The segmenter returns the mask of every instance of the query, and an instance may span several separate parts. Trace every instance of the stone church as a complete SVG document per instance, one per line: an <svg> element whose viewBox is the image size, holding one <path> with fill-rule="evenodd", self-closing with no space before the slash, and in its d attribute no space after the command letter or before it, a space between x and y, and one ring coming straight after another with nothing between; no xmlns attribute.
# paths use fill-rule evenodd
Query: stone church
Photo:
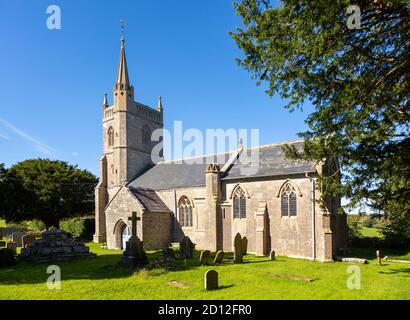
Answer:
<svg viewBox="0 0 410 320"><path fill-rule="evenodd" d="M326 261L331 261L340 249L347 247L347 234L346 215L338 213L340 199L328 197L325 208L316 203L321 193L315 178L320 174L332 174L337 166L334 161L326 160L320 163L293 161L285 158L280 143L253 148L259 158L257 174L242 175L242 157L248 150L240 146L232 152L226 154L225 161L216 162L213 155L204 156L195 163L164 161L154 164L151 159L151 152L157 142L151 141L151 133L156 129L163 127L163 106L160 98L156 109L134 101L134 89L129 80L123 38L122 36L117 78L113 88L114 102L110 107L105 94L102 108L103 140L103 153L100 163L100 179L95 191L95 209L96 225L95 242L106 242L109 248L123 249L131 233L129 217L133 211L137 211L137 235L143 242L145 250L160 249L180 240L183 235L189 236L198 249L233 251L233 239L237 232L248 238L248 252L266 256L272 249L279 255ZM289 141L298 148L304 141Z"/></svg>

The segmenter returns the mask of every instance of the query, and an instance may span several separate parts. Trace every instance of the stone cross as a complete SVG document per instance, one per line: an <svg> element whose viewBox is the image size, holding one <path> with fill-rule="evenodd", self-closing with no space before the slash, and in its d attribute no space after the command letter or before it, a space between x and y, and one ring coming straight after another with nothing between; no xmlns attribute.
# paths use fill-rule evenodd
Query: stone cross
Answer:
<svg viewBox="0 0 410 320"><path fill-rule="evenodd" d="M139 217L137 217L137 212L133 211L132 214L132 216L127 219L131 221L132 221L132 226L131 230L132 234L132 238L135 239L137 238L137 221L139 221L142 219Z"/></svg>

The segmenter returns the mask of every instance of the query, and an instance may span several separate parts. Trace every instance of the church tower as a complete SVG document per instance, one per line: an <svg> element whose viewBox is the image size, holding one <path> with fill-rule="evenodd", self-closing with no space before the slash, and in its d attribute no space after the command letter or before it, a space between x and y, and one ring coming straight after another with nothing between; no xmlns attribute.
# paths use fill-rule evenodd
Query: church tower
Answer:
<svg viewBox="0 0 410 320"><path fill-rule="evenodd" d="M121 186L130 182L140 173L153 164L151 158L151 152L158 141L151 141L151 135L154 130L163 128L163 111L161 97L158 102L158 107L155 109L134 101L134 88L131 84L129 78L125 50L125 40L121 35L120 54L116 81L113 87L114 101L110 107L105 93L102 107L103 127L103 155L100 161L100 178L96 190L95 204L96 232L94 236L94 242L104 242L106 238L106 226L105 207Z"/></svg>

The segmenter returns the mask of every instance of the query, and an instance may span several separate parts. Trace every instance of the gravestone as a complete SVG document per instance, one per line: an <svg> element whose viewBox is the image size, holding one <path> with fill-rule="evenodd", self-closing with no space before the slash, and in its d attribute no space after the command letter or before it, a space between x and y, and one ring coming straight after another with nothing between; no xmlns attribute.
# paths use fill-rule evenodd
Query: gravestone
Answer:
<svg viewBox="0 0 410 320"><path fill-rule="evenodd" d="M35 239L35 235L29 234L28 235L24 235L22 238L22 247L24 248L28 246L29 244L33 243Z"/></svg>
<svg viewBox="0 0 410 320"><path fill-rule="evenodd" d="M224 254L224 252L225 251L219 250L216 255L214 260L214 264L218 264L222 263L223 258Z"/></svg>
<svg viewBox="0 0 410 320"><path fill-rule="evenodd" d="M204 286L205 290L213 290L218 289L218 273L214 270L209 270L205 273L204 278Z"/></svg>
<svg viewBox="0 0 410 320"><path fill-rule="evenodd" d="M19 231L15 231L17 232L12 233L11 237L11 241L17 243L18 248L19 247L22 247L22 238L25 234L26 233Z"/></svg>
<svg viewBox="0 0 410 320"><path fill-rule="evenodd" d="M185 236L181 239L180 244L180 250L181 258L186 259L192 259L193 257L193 253L195 246L195 245L190 239L188 236Z"/></svg>
<svg viewBox="0 0 410 320"><path fill-rule="evenodd" d="M210 255L210 251L208 250L205 250L201 251L199 259L199 264L202 265L208 265L208 260Z"/></svg>
<svg viewBox="0 0 410 320"><path fill-rule="evenodd" d="M17 243L13 242L9 242L6 244L6 248L9 249L11 249L15 254L17 251Z"/></svg>
<svg viewBox="0 0 410 320"><path fill-rule="evenodd" d="M242 242L242 238L239 232L235 235L234 242L234 263L242 263L243 261L243 255Z"/></svg>
<svg viewBox="0 0 410 320"><path fill-rule="evenodd" d="M383 264L381 262L381 255L380 250L377 250L376 252L377 264L379 265Z"/></svg>
<svg viewBox="0 0 410 320"><path fill-rule="evenodd" d="M1 240L0 241L0 247L2 247L6 246L6 242Z"/></svg>
<svg viewBox="0 0 410 320"><path fill-rule="evenodd" d="M134 211L129 219L132 221L132 227L131 229L132 235L126 243L126 248L121 259L119 263L121 267L132 268L138 267L144 265L148 262L148 260L145 252L143 249L143 243L137 236L137 221L141 219L138 217L136 212Z"/></svg>
<svg viewBox="0 0 410 320"><path fill-rule="evenodd" d="M3 228L0 228L0 240L4 239L3 238Z"/></svg>
<svg viewBox="0 0 410 320"><path fill-rule="evenodd" d="M242 239L242 253L243 255L247 255L248 241L247 237L245 235Z"/></svg>
<svg viewBox="0 0 410 320"><path fill-rule="evenodd" d="M274 250L273 249L270 253L270 260L273 261L275 260L275 254L276 254Z"/></svg>

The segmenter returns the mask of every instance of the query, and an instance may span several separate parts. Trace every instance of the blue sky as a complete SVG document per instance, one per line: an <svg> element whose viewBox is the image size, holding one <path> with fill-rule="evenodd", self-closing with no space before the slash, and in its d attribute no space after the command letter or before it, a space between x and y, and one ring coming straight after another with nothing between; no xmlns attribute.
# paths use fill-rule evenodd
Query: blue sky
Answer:
<svg viewBox="0 0 410 320"><path fill-rule="evenodd" d="M98 174L98 162L102 150L101 107L104 92L108 93L109 103L112 104L112 87L115 81L120 41L119 18L125 19L125 35L127 60L131 82L135 86L135 100L155 107L158 96L162 96L165 115L165 128L172 130L174 120L182 120L184 129L197 128L204 132L206 128L243 129L259 128L261 145L297 138L296 133L305 129L305 121L309 107L303 112L297 111L290 113L283 108L284 102L277 97L270 98L234 61L241 53L229 35L242 21L235 14L231 0L190 0L82 1L78 0L64 1L0 1L0 37L2 46L0 52L0 161L9 166L19 161L38 157L65 160ZM46 25L47 7L53 3L61 8L62 30L49 30Z"/></svg>

